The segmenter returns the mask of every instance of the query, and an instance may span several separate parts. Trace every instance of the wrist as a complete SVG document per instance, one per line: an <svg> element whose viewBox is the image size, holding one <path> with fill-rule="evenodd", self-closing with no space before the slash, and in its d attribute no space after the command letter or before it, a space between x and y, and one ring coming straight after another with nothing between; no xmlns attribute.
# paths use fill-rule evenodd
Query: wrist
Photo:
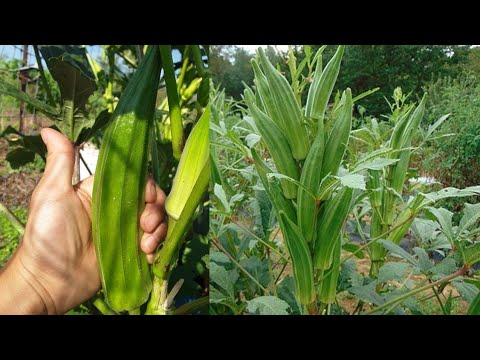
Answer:
<svg viewBox="0 0 480 360"><path fill-rule="evenodd" d="M55 305L50 296L39 281L35 277L22 263L21 259L17 252L0 274L0 314L19 314L23 315L32 314L52 314L56 313Z"/></svg>

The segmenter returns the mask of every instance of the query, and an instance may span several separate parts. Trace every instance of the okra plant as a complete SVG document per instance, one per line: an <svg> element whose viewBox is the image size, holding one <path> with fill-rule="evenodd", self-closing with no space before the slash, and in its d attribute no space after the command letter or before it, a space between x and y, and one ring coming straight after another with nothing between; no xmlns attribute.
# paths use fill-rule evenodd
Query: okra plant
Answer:
<svg viewBox="0 0 480 360"><path fill-rule="evenodd" d="M292 313L315 314L341 312L337 299L338 292L346 290L360 301L353 313L380 313L401 312L399 305L406 306L411 312L420 311L412 305L414 296L432 289L436 295L452 282L464 293L473 291L463 279L478 259L476 240L451 241L452 248L461 249L453 268L450 256L440 264L428 266L423 248L415 248L413 257L398 246L417 216L434 216L436 203L443 198L479 195L479 187L474 187L461 190L450 188L434 192L417 192L406 200L402 194L409 170L411 155L415 150L414 137L418 135L425 107L426 94L418 105L392 107L394 126L385 134L379 132L377 120L372 120L372 130L366 127L352 132L352 114L355 103L376 90L353 96L349 88L332 96L345 47L341 45L324 68L322 60L323 47L314 55L306 47L305 58L297 68L291 49L287 63L292 82L272 65L261 48L251 64L255 75L254 88L245 87L244 102L228 108L223 93L217 93L212 106L212 152L215 156L212 178L215 196L211 232L213 247L219 250L211 253L213 313L221 313L225 307L234 313L270 313L285 314L288 307ZM370 277L366 277L355 271L352 257L364 258L366 254L371 265ZM412 287L410 277L418 271L431 282ZM285 292L289 277L285 275L285 268L293 275L295 300ZM369 145L366 151L352 154L352 143L360 140ZM446 115L424 133L425 142L446 119ZM350 239L352 223L363 241L359 246ZM400 286L391 286L392 270L405 282ZM397 264L389 260L398 255L408 263ZM244 204L256 210L252 215L241 208ZM365 233L363 224L366 218L371 232ZM302 92L307 90L306 102L302 103ZM476 233L473 216L470 231ZM279 240L277 228L283 234ZM308 76L301 72L307 68ZM250 221L254 226L248 229Z"/></svg>

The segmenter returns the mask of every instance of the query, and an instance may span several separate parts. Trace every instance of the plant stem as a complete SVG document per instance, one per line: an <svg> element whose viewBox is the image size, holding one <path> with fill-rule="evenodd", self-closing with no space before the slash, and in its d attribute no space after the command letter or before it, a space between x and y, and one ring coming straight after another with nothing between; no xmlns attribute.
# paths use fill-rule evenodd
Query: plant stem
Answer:
<svg viewBox="0 0 480 360"><path fill-rule="evenodd" d="M185 315L189 313L191 313L200 308L208 305L209 303L209 298L210 297L206 296L192 301L186 304L182 305L175 310L174 309L173 315Z"/></svg>
<svg viewBox="0 0 480 360"><path fill-rule="evenodd" d="M268 290L259 283L258 280L253 277L247 270L242 267L220 243L215 239L213 239L213 244L228 257L231 261L255 283L258 287L264 291L264 293L268 293Z"/></svg>
<svg viewBox="0 0 480 360"><path fill-rule="evenodd" d="M317 304L316 298L315 300L311 302L311 303L306 306L308 315L318 315L319 311Z"/></svg>
<svg viewBox="0 0 480 360"><path fill-rule="evenodd" d="M179 97L177 89L177 81L176 83L172 54L172 49L170 45L160 45L160 49L164 72L164 77L166 86L169 109L173 155L176 160L179 160L183 150L184 142L183 126L179 101Z"/></svg>
<svg viewBox="0 0 480 360"><path fill-rule="evenodd" d="M180 94L184 81L185 75L186 74L189 61L190 45L185 45L185 49L183 55L183 61L179 76L177 83L177 92Z"/></svg>
<svg viewBox="0 0 480 360"><path fill-rule="evenodd" d="M80 159L85 167L89 174L90 175L92 175L92 173L86 162L80 152L79 155Z"/></svg>
<svg viewBox="0 0 480 360"><path fill-rule="evenodd" d="M15 229L22 237L23 235L25 230L25 226L23 224L15 215L12 211L1 202L0 203L0 213L3 213L7 219Z"/></svg>
<svg viewBox="0 0 480 360"><path fill-rule="evenodd" d="M239 227L257 240L263 244L271 250L276 253L287 262L290 262L281 252L273 247L265 241L254 234L249 230L245 228L234 220L230 219L230 221Z"/></svg>
<svg viewBox="0 0 480 360"><path fill-rule="evenodd" d="M336 268L340 267L347 261L354 256L359 252L371 245L373 243L383 238L387 235L403 225L409 221L411 220L409 219L405 220L405 221L398 224L375 238L372 239L368 242L361 246L341 261L340 262L337 267L331 269L318 280L318 281L322 281L333 272Z"/></svg>
<svg viewBox="0 0 480 360"><path fill-rule="evenodd" d="M72 185L75 185L80 182L80 147L76 146L75 147L75 159L74 170L72 178Z"/></svg>
<svg viewBox="0 0 480 360"><path fill-rule="evenodd" d="M136 309L131 310L128 312L130 316L131 315L141 315L140 308L136 308Z"/></svg>
<svg viewBox="0 0 480 360"><path fill-rule="evenodd" d="M137 68L137 64L131 59L125 55L120 52L118 52L118 55L129 65L133 68Z"/></svg>
<svg viewBox="0 0 480 360"><path fill-rule="evenodd" d="M380 310L387 308L400 302L418 293L422 292L431 288L442 284L450 281L458 277L464 275L468 271L468 267L464 266L453 274L421 287L412 290L375 308L364 314L369 315L377 312Z"/></svg>
<svg viewBox="0 0 480 360"><path fill-rule="evenodd" d="M150 298L147 307L145 315L164 315L166 314L162 307L162 305L166 297L167 289L168 285L168 281L157 278L159 277L154 277L153 281L153 285Z"/></svg>
<svg viewBox="0 0 480 360"><path fill-rule="evenodd" d="M191 47L194 62L196 67L197 71L202 78L208 75L207 71L205 68L202 57L201 50L199 46L200 45L192 45L192 49Z"/></svg>
<svg viewBox="0 0 480 360"><path fill-rule="evenodd" d="M278 284L280 278L289 262L285 262L282 269L281 270L278 275L274 283L275 285Z"/></svg>
<svg viewBox="0 0 480 360"><path fill-rule="evenodd" d="M139 64L142 59L144 55L143 49L143 45L135 45L135 47L138 59L139 59Z"/></svg>
<svg viewBox="0 0 480 360"><path fill-rule="evenodd" d="M106 304L102 298L98 297L94 300L93 301L93 305L104 315L116 315L116 313Z"/></svg>
<svg viewBox="0 0 480 360"><path fill-rule="evenodd" d="M153 174L152 174L154 179L157 184L161 184L160 167L157 139L157 127L153 125L153 138L151 144L152 169Z"/></svg>
<svg viewBox="0 0 480 360"><path fill-rule="evenodd" d="M326 304L325 303L321 303L319 308L318 313L319 315L323 315L326 307Z"/></svg>
<svg viewBox="0 0 480 360"><path fill-rule="evenodd" d="M448 315L442 301L441 300L439 295L434 286L432 289L435 296L441 308L443 315ZM429 283L431 284L432 283L431 279L429 279Z"/></svg>
<svg viewBox="0 0 480 360"><path fill-rule="evenodd" d="M42 81L44 87L47 95L48 104L53 107L55 107L55 105L53 97L51 93L51 90L48 84L48 83L43 67L40 54L38 49L38 45L33 45L35 56Z"/></svg>

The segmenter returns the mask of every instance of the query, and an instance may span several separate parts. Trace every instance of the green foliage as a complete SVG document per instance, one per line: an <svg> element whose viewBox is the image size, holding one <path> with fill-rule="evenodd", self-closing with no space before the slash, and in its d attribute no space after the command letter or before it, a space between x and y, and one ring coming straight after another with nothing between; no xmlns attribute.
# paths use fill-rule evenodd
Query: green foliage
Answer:
<svg viewBox="0 0 480 360"><path fill-rule="evenodd" d="M429 175L433 176L445 186L453 186L459 188L480 184L480 119L477 115L480 111L480 83L473 77L466 76L457 79L447 78L440 79L424 88L429 92L430 97L426 120L429 125L442 114L451 113L449 120L440 128L438 136L452 134L429 142L422 155L422 166Z"/></svg>
<svg viewBox="0 0 480 360"><path fill-rule="evenodd" d="M18 245L20 239L20 235L10 223L4 215L0 212L0 269L7 262L16 249ZM19 207L12 209L13 212L22 223L25 224L27 219L27 209Z"/></svg>
<svg viewBox="0 0 480 360"><path fill-rule="evenodd" d="M227 96L230 96L237 100L241 99L244 89L244 83L249 86L253 85L254 74L250 62L255 55L240 47L227 45L216 45L211 47L211 53L209 65L215 85L221 85ZM266 54L273 63L275 65L280 63L280 58L270 45L266 50Z"/></svg>

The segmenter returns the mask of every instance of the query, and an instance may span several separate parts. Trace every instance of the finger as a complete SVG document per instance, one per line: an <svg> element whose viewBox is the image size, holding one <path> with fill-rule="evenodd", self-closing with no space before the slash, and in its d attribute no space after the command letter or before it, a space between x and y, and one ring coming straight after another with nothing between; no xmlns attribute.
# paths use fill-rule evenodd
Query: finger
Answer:
<svg viewBox="0 0 480 360"><path fill-rule="evenodd" d="M145 202L148 203L157 203L162 206L164 206L165 202L166 195L156 182L154 181L152 177L149 176L147 180L145 195Z"/></svg>
<svg viewBox="0 0 480 360"><path fill-rule="evenodd" d="M148 233L152 233L160 224L164 220L165 216L165 208L159 204L155 203L147 203L140 219L140 224L143 230Z"/></svg>
<svg viewBox="0 0 480 360"><path fill-rule="evenodd" d="M42 177L42 184L57 189L64 189L72 187L72 178L75 160L75 152L73 144L61 133L53 129L46 128L41 131L41 136L43 141L47 147L48 155L47 155L45 171Z"/></svg>
<svg viewBox="0 0 480 360"><path fill-rule="evenodd" d="M78 183L75 187L77 189L78 189L89 196L90 198L92 197L94 180L94 177L95 176L91 175Z"/></svg>
<svg viewBox="0 0 480 360"><path fill-rule="evenodd" d="M147 203L151 203L155 202L156 198L156 184L152 177L148 176L146 184L145 195L145 202Z"/></svg>
<svg viewBox="0 0 480 360"><path fill-rule="evenodd" d="M167 234L168 226L166 220L157 227L153 233L144 233L144 234L141 240L141 249L147 254L153 254L159 245L165 238Z"/></svg>
<svg viewBox="0 0 480 360"><path fill-rule="evenodd" d="M155 256L155 254L148 254L146 255L147 261L149 264L153 264Z"/></svg>

